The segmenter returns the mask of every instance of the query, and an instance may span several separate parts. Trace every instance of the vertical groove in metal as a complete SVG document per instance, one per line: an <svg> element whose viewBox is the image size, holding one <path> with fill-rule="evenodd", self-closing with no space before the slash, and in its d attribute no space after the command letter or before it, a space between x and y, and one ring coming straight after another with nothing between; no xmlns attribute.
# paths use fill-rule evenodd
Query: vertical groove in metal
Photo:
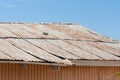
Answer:
<svg viewBox="0 0 120 80"><path fill-rule="evenodd" d="M120 73L120 67L115 67L117 68L114 68L115 75L118 73ZM120 80L120 77L116 77L116 75L114 80Z"/></svg>
<svg viewBox="0 0 120 80"><path fill-rule="evenodd" d="M61 72L62 77L61 75L62 79L63 80L75 80L74 72L75 68L76 67L70 66L68 67L63 67L61 68L62 74Z"/></svg>
<svg viewBox="0 0 120 80"><path fill-rule="evenodd" d="M113 67L103 67L101 68L100 69L100 80L115 80L116 79L115 74L118 72L114 70L115 68ZM116 69L117 69L118 68L116 68Z"/></svg>
<svg viewBox="0 0 120 80"><path fill-rule="evenodd" d="M116 72L120 72L120 68L118 67L94 67L76 66L60 67L58 70L52 66L38 65L32 65L16 64L7 64L3 63L1 64L0 65L0 80L120 80L120 77L117 77L114 75L118 73Z"/></svg>

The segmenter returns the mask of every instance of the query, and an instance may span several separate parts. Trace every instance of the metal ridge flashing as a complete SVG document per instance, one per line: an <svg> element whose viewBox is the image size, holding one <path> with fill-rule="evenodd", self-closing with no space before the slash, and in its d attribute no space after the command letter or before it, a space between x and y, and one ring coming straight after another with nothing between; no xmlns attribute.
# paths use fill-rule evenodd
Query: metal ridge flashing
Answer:
<svg viewBox="0 0 120 80"><path fill-rule="evenodd" d="M55 22L57 23L48 22L44 22L38 23L40 22L0 22L0 24L35 24L48 25L80 25L76 23L67 22L69 23L60 22L62 23L58 22L59 23Z"/></svg>

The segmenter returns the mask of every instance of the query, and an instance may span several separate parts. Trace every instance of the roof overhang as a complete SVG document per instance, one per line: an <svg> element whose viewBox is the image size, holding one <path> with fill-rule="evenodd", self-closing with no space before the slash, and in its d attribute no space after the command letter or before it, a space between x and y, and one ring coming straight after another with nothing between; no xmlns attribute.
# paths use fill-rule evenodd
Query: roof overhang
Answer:
<svg viewBox="0 0 120 80"><path fill-rule="evenodd" d="M97 61L83 60L72 60L70 61L74 64L70 65L63 64L55 63L48 63L34 62L30 62L16 61L0 61L0 63L4 63L17 64L24 64L28 65L29 64L42 65L56 66L96 66L103 67L101 66L112 67L119 67L120 65L120 61Z"/></svg>
<svg viewBox="0 0 120 80"><path fill-rule="evenodd" d="M72 65L79 66L120 66L120 61L96 61L82 60L72 60L70 61L74 64Z"/></svg>
<svg viewBox="0 0 120 80"><path fill-rule="evenodd" d="M0 63L5 63L5 64L9 63L10 64L19 64L32 65L32 64L37 65L42 65L55 66L69 66L67 64L55 63L50 63L38 62L31 62L19 61L0 61Z"/></svg>

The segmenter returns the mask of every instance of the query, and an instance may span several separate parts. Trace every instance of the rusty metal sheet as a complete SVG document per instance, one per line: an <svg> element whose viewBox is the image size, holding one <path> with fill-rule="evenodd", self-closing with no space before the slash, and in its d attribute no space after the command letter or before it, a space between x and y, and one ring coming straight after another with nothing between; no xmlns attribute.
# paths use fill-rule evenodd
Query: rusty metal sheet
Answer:
<svg viewBox="0 0 120 80"><path fill-rule="evenodd" d="M4 53L5 52L0 51L0 59L5 60L15 60L15 59Z"/></svg>
<svg viewBox="0 0 120 80"><path fill-rule="evenodd" d="M79 25L70 25L68 27L69 27L76 32L77 31L79 34L78 35L80 35L83 34L83 37L87 38L88 37L88 40L89 38L93 38L93 41L115 42L111 38L106 37L105 35L102 35L87 28L83 27ZM88 36L86 37L86 36Z"/></svg>
<svg viewBox="0 0 120 80"><path fill-rule="evenodd" d="M8 39L6 40L15 46L23 50L28 53L41 59L45 61L51 62L62 63L67 64L71 64L71 62L70 61L65 59L66 60L63 60L49 53L42 49L37 47L30 43L24 40L20 39Z"/></svg>
<svg viewBox="0 0 120 80"><path fill-rule="evenodd" d="M17 36L11 36L9 37L14 37L19 36L17 37L24 38L38 38L38 37L28 32L26 32L28 31L24 29L18 24L14 25L16 24L4 24L0 25L0 27L10 32L15 35Z"/></svg>
<svg viewBox="0 0 120 80"><path fill-rule="evenodd" d="M35 35L37 39L38 38L57 38L53 35L48 33L48 35L43 34L46 33L38 29L34 28L31 27L35 25L34 23L34 25L30 24L18 24L20 25L14 24L15 26L19 26L20 28L24 30L30 34ZM31 38L35 38L30 36L29 36ZM46 34L48 32L47 30Z"/></svg>
<svg viewBox="0 0 120 80"><path fill-rule="evenodd" d="M52 34L48 33L49 32L47 31L46 31L42 29L42 30L38 28L40 27L35 27L39 24L25 24L23 25L22 23L23 28L24 28L31 33L37 36L39 37L37 38L45 38L50 39L48 38L59 39L53 34ZM47 33L49 34L46 35L43 33Z"/></svg>
<svg viewBox="0 0 120 80"><path fill-rule="evenodd" d="M79 59L102 60L120 60L119 55L120 57L120 44L119 44L115 41L112 40L112 39L97 33L86 28L82 27L79 25L73 25L53 24L46 24L48 25L42 24L32 24L34 23L28 24L17 24L19 23L12 24L6 23L4 24L0 24L0 52L1 54L0 59L11 59L29 61L42 61L42 62L46 61L58 63L71 64L71 62L67 59ZM11 37L11 39L4 39L1 37ZM18 37L18 39L12 38L14 37Z"/></svg>
<svg viewBox="0 0 120 80"><path fill-rule="evenodd" d="M66 41L68 42L74 45L75 45L80 48L94 55L98 56L104 60L120 60L120 58L108 52L105 52L105 51L98 48L96 47L98 46L94 46L94 47L89 45L89 44L93 45L97 45L97 42L91 42L77 41ZM94 59L94 58L93 57L93 59Z"/></svg>
<svg viewBox="0 0 120 80"><path fill-rule="evenodd" d="M47 41L45 40L41 40L37 39L35 40L31 39L27 39L27 41L32 42L30 43L34 44L39 47L55 55L59 57L70 59L80 59L80 57L74 55L60 48L59 49L59 45L58 47L53 45Z"/></svg>
<svg viewBox="0 0 120 80"><path fill-rule="evenodd" d="M120 50L120 43L106 43L104 44L110 47L114 48L118 50Z"/></svg>
<svg viewBox="0 0 120 80"><path fill-rule="evenodd" d="M35 26L29 26L32 28L39 30L43 32L47 32L49 34L56 37L53 38L64 39L75 39L62 32L55 30L48 28L50 27L45 27L45 25L36 24Z"/></svg>
<svg viewBox="0 0 120 80"><path fill-rule="evenodd" d="M80 40L97 40L95 39L87 34L87 36L84 32L83 34L84 29L83 31L79 31L79 30L75 28L74 29L70 29L72 28L70 27L67 25L68 26L64 25L44 25L47 27L52 29L53 30L62 32L70 36L75 39Z"/></svg>
<svg viewBox="0 0 120 80"><path fill-rule="evenodd" d="M1 23L0 25L0 37L17 37L17 36L6 30L2 28L1 27Z"/></svg>
<svg viewBox="0 0 120 80"><path fill-rule="evenodd" d="M77 56L81 57L81 59L91 59L96 60L99 59L97 60L101 59L95 55L94 55L83 50L73 45L67 43L61 40L46 40L48 41L54 45L59 46L59 47L68 51Z"/></svg>
<svg viewBox="0 0 120 80"><path fill-rule="evenodd" d="M6 41L2 39L0 39L0 51L1 51L8 55L16 60L30 61L43 61L41 60L36 58L22 51L16 47L12 45ZM2 55L2 54L1 53L1 55Z"/></svg>
<svg viewBox="0 0 120 80"><path fill-rule="evenodd" d="M75 39L80 40L90 40L95 41L99 40L107 42L113 42L113 40L109 38L108 38L105 36L99 34L95 32L83 27L79 25L60 25L56 24L54 25L50 24L52 25L44 25L47 27L52 29L53 30L59 31L64 33L70 36Z"/></svg>
<svg viewBox="0 0 120 80"><path fill-rule="evenodd" d="M113 40L97 33L87 29L87 28L82 27L78 25L68 25L52 24L45 25L43 24L16 24L18 23L14 24L9 24L5 23L7 24L0 24L0 28L2 29L1 32L1 34L5 37L17 37L15 36L22 38L48 38L63 39L67 39L82 40L87 40L98 41L113 42ZM44 32L49 34L47 35L42 34L45 33ZM5 35L2 34L7 34Z"/></svg>
<svg viewBox="0 0 120 80"><path fill-rule="evenodd" d="M115 43L109 43L95 42L86 42L92 46L104 51L109 53L110 54L117 55L115 56L120 56L120 47L118 50L116 46L115 48L114 45L117 46L119 45Z"/></svg>

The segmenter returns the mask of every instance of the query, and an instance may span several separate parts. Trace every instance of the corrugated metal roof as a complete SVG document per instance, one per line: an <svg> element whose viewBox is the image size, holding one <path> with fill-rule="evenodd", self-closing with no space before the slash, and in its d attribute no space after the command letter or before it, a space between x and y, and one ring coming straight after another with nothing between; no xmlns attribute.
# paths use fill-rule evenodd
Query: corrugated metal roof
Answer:
<svg viewBox="0 0 120 80"><path fill-rule="evenodd" d="M63 64L70 65L74 64L70 61L73 60L81 60L108 61L119 61L120 59L120 44L119 42L107 37L92 31L79 25L75 24L71 24L65 23L67 24L62 24L52 23L54 24L48 23L43 24L37 23L0 23L0 60L3 61L16 61L29 62L46 63L50 63Z"/></svg>

